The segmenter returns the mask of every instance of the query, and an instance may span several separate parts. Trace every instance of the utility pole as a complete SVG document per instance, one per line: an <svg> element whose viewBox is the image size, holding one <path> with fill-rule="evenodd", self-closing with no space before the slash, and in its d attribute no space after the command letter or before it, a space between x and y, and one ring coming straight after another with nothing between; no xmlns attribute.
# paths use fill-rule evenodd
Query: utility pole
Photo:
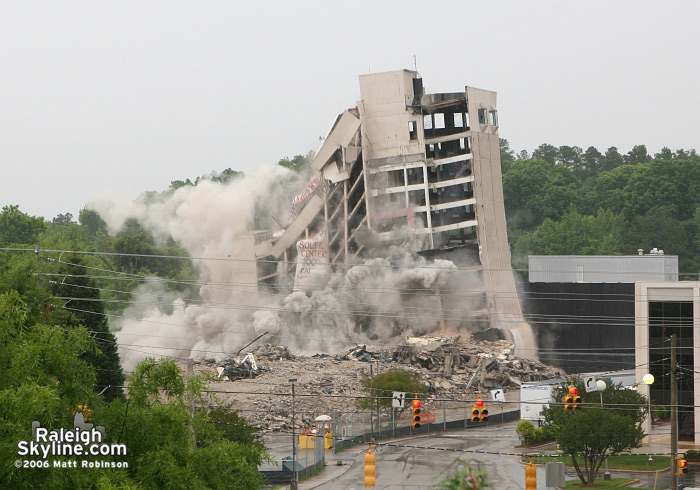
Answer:
<svg viewBox="0 0 700 490"><path fill-rule="evenodd" d="M295 385L298 379L294 378L288 378L291 385L292 397L292 461L293 471L292 480L290 486L290 490L297 490L298 486L296 443L295 418Z"/></svg>
<svg viewBox="0 0 700 490"><path fill-rule="evenodd" d="M676 467L676 460L678 449L677 404L677 396L676 359L677 336L674 333L671 337L671 490L677 490L678 481Z"/></svg>
<svg viewBox="0 0 700 490"><path fill-rule="evenodd" d="M37 268L37 287L41 288L43 286L42 282L40 253L41 249L40 248L40 244L37 243L35 246L35 253Z"/></svg>
<svg viewBox="0 0 700 490"><path fill-rule="evenodd" d="M194 427L195 405L195 399L194 392L189 392L190 402L190 408L191 428L192 444L196 449L196 436ZM194 376L194 366L192 358L187 358L187 378L190 382Z"/></svg>
<svg viewBox="0 0 700 490"><path fill-rule="evenodd" d="M369 363L370 371L370 380L371 394L376 397L376 391L373 384L373 366L371 362ZM374 432L374 411L371 406L371 398L370 401L370 405L369 409L370 419L371 430L370 432L373 436Z"/></svg>

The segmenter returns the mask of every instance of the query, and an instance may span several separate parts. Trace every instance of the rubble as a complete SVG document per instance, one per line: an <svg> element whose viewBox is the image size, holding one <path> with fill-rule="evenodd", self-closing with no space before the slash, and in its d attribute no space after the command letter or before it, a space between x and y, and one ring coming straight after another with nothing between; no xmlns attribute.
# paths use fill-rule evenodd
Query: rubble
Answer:
<svg viewBox="0 0 700 490"><path fill-rule="evenodd" d="M496 388L515 389L523 382L562 377L559 371L538 361L514 357L514 343L506 340L489 341L463 340L458 337L421 337L407 339L403 346L376 346L358 345L338 355L319 354L309 357L295 356L285 347L265 344L255 349L252 356L257 363L257 369L245 371L246 367L239 363L229 362L223 365L212 361L201 361L196 364L195 371L212 375L215 380L210 383L210 388L221 392L216 403L229 404L251 423L263 427L266 432L291 429L292 398L289 378L297 378L295 404L296 424L301 425L303 421L313 421L317 415L355 412L355 398L366 395L361 382L366 376L394 368L408 369L416 373L429 388L429 392L439 396L444 395L456 400L473 399L477 392ZM215 374L221 366L229 370L223 375L235 382L223 380Z"/></svg>
<svg viewBox="0 0 700 490"><path fill-rule="evenodd" d="M260 360L280 360L284 359L289 360L293 358L292 354L290 353L288 348L284 346L274 346L268 343L265 343L252 351L253 355Z"/></svg>

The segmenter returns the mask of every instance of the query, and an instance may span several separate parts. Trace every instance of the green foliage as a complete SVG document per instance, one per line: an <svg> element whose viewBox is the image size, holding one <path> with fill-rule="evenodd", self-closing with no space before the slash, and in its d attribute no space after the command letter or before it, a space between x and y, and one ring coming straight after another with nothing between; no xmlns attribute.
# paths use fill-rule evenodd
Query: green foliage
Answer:
<svg viewBox="0 0 700 490"><path fill-rule="evenodd" d="M9 464L0 465L0 487L17 489L52 488L194 488L198 489L261 488L264 483L256 466L269 459L254 430L233 413L217 416L229 425L223 430L213 423L208 410L190 411L191 401L203 402L203 380L196 376L185 382L175 362L148 360L138 366L129 381L129 402L117 399L105 405L93 389L96 379L95 370L81 358L96 347L94 341L84 327L36 325L29 323L29 310L16 292L0 294L0 370L4 375L0 377L0 460L11 463L17 459L17 442L32 439L32 421L37 421L48 430L73 427L73 415L79 405L91 407L93 421L105 428L105 443L126 444L127 455L100 457L104 461L128 462L128 469L55 469L29 470ZM53 457L59 461L76 458Z"/></svg>
<svg viewBox="0 0 700 490"><path fill-rule="evenodd" d="M0 247L6 247L12 245L32 245L36 244L40 233L45 229L46 224L43 218L30 216L20 211L18 205L11 205L3 207L0 213Z"/></svg>
<svg viewBox="0 0 700 490"><path fill-rule="evenodd" d="M583 151L578 147L542 145L534 151L531 159L523 152L515 158L507 142L501 141L504 196L514 267L526 268L526 257L532 254L580 254L584 255L633 254L639 249L661 248L668 254L679 255L679 270L696 273L700 268L700 159L695 151L665 149L651 157L643 145L637 145L624 155L615 147L610 147L603 154L592 146Z"/></svg>
<svg viewBox="0 0 700 490"><path fill-rule="evenodd" d="M542 427L535 427L530 421L522 420L516 425L516 432L524 445L529 445L552 441L555 439L557 426L553 425L546 425Z"/></svg>
<svg viewBox="0 0 700 490"><path fill-rule="evenodd" d="M660 420L666 420L670 419L671 413L670 407L668 406L655 406L652 410L654 417Z"/></svg>
<svg viewBox="0 0 700 490"><path fill-rule="evenodd" d="M450 467L458 466L447 475L436 485L431 488L445 490L483 490L493 488L488 481L488 476L484 470L479 466L474 470L471 463L459 458L450 465Z"/></svg>
<svg viewBox="0 0 700 490"><path fill-rule="evenodd" d="M550 425L561 450L572 457L573 464L582 483L591 485L597 476L600 466L610 454L616 454L640 446L644 434L641 425L648 413L647 399L635 390L628 390L619 385L608 385L602 393L602 409L601 405L601 392L586 393L580 379L576 379L575 384L582 399L581 408L573 412L564 412L562 403L556 403L543 410L546 424ZM563 385L554 390L553 399L561 401L568 390L568 385ZM578 461L584 462L582 467Z"/></svg>
<svg viewBox="0 0 700 490"><path fill-rule="evenodd" d="M411 371L400 369L390 369L371 378L367 377L362 380L363 386L369 397L365 398L361 398L356 401L356 406L360 409L375 408L378 404L380 408L390 408L392 404L392 394L394 391L401 392L406 392L406 396L410 398L415 394L420 395L427 393L428 387L422 382L417 374Z"/></svg>
<svg viewBox="0 0 700 490"><path fill-rule="evenodd" d="M259 433L259 428L251 425L234 410L227 406L219 406L214 408L209 409L207 415L212 427L216 430L223 439L233 442L256 445L261 449L265 448L261 437ZM198 445L202 446L204 441L198 439Z"/></svg>
<svg viewBox="0 0 700 490"><path fill-rule="evenodd" d="M528 445L534 443L536 429L533 423L527 420L521 420L516 426L516 433L520 438L522 443Z"/></svg>
<svg viewBox="0 0 700 490"><path fill-rule="evenodd" d="M174 361L167 359L156 361L152 358L148 358L140 363L134 370L129 378L129 384L128 391L130 402L138 406L147 406L158 402L162 399L169 400L173 399L182 402L185 394L185 383L180 375L180 370Z"/></svg>
<svg viewBox="0 0 700 490"><path fill-rule="evenodd" d="M313 158L313 152L309 152L306 156L302 155L296 155L291 159L286 157L279 160L278 165L289 169L293 171L298 173L302 173L308 169L311 162Z"/></svg>
<svg viewBox="0 0 700 490"><path fill-rule="evenodd" d="M610 453L614 454L641 446L644 435L642 428L630 418L608 410L599 408L588 408L568 415L568 419L557 432L557 443L563 452L571 455L573 464L580 479L583 484L594 484L600 467ZM583 468L579 462L579 458L583 459Z"/></svg>

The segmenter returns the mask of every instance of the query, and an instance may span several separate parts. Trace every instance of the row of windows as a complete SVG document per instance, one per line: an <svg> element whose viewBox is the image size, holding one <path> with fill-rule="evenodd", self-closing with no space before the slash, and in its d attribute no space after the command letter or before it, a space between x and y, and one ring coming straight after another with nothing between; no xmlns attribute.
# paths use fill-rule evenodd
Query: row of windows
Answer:
<svg viewBox="0 0 700 490"><path fill-rule="evenodd" d="M469 112L447 112L445 113L437 113L427 114L423 116L423 128L425 137L434 137L452 134L468 130L470 126ZM485 108L478 108L478 121L480 125L498 126L497 110L489 110ZM416 121L408 121L409 140L418 140L418 135Z"/></svg>

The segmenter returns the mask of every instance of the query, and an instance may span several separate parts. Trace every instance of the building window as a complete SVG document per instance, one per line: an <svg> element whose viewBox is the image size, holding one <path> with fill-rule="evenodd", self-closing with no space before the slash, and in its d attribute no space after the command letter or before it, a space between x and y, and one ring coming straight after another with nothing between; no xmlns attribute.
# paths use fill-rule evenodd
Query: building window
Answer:
<svg viewBox="0 0 700 490"><path fill-rule="evenodd" d="M408 121L409 135L409 139L412 140L416 140L417 138L416 122L414 121Z"/></svg>
<svg viewBox="0 0 700 490"><path fill-rule="evenodd" d="M454 127L457 128L463 128L464 126L464 114L462 113L454 113Z"/></svg>
<svg viewBox="0 0 700 490"><path fill-rule="evenodd" d="M490 111L489 112L489 124L492 126L496 126L498 125L497 116L497 112L496 110L492 110Z"/></svg>
<svg viewBox="0 0 700 490"><path fill-rule="evenodd" d="M432 118L432 116L428 114L423 117L424 128L425 130L429 130L433 129Z"/></svg>
<svg viewBox="0 0 700 490"><path fill-rule="evenodd" d="M444 114L442 113L437 113L435 114L434 115L435 125L435 129L444 129L445 127L445 121Z"/></svg>
<svg viewBox="0 0 700 490"><path fill-rule="evenodd" d="M479 124L484 125L488 124L487 123L487 110L484 108L479 108L478 111L478 116Z"/></svg>

